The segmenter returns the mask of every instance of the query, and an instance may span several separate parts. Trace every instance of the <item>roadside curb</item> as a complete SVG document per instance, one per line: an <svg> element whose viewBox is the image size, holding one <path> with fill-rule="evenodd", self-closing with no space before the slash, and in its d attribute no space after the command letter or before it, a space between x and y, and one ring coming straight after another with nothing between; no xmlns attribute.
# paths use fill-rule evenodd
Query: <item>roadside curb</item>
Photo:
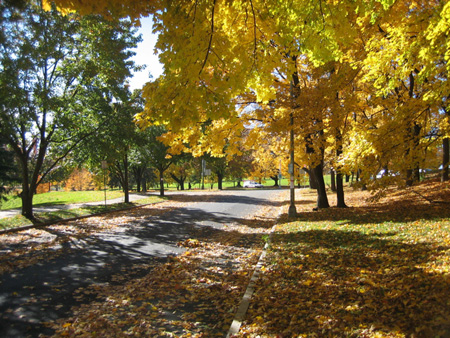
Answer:
<svg viewBox="0 0 450 338"><path fill-rule="evenodd" d="M257 263L254 271L240 304L234 318L227 335L226 338L231 338L239 332L241 326L246 314L250 304L251 298L254 292L256 283L259 278L264 261L273 231L276 225L274 225L269 235L269 240L265 245Z"/></svg>
<svg viewBox="0 0 450 338"><path fill-rule="evenodd" d="M97 213L93 214L77 216L77 217L68 218L52 221L36 224L32 224L14 228L0 230L0 235L18 232L35 228L47 227L48 226L60 223L68 222L92 217L99 216L115 212L125 211L139 208L150 205L159 204L157 203L162 203L165 201L160 201L158 202L131 206L126 208L107 211Z"/></svg>
<svg viewBox="0 0 450 338"><path fill-rule="evenodd" d="M247 286L246 290L237 310L229 330L225 338L230 338L237 337L236 335L238 334L245 317L250 304L251 298L254 292L256 287L256 283L259 278L261 271L263 265L267 254L267 250L269 247L272 240L273 234L283 212L280 209L276 217L275 223L270 230L269 234L268 239L264 246L251 278Z"/></svg>
<svg viewBox="0 0 450 338"><path fill-rule="evenodd" d="M266 255L272 239L274 231L277 225L277 221L279 220L281 213L278 213L277 220L272 227L270 231L268 239L262 250L262 252L256 265L254 271L245 291L244 295L236 312L233 321L227 334L225 338L233 338L239 331L248 309L250 304L251 298L255 290L257 280L258 280L261 273L261 269L264 263Z"/></svg>

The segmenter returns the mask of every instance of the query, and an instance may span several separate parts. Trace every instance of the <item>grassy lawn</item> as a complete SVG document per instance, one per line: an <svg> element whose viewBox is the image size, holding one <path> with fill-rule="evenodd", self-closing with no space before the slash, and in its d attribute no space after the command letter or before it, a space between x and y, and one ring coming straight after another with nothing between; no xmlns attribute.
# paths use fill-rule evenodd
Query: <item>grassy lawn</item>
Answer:
<svg viewBox="0 0 450 338"><path fill-rule="evenodd" d="M119 210L133 206L156 203L166 200L167 199L157 196L149 196L149 197L126 204L122 203L108 205L88 206L81 208L69 209L50 212L40 213L35 216L40 222L48 222L88 215L97 214L110 211ZM32 224L29 220L21 215L17 215L17 216L0 219L0 229L8 229ZM121 194L117 197L120 197L124 194ZM114 197L114 194L110 195Z"/></svg>
<svg viewBox="0 0 450 338"><path fill-rule="evenodd" d="M377 203L370 204L365 202L369 193L348 191L347 204L354 207L343 209L334 208L312 211L316 194L306 189L298 196L297 210L300 214L298 220L294 221L284 218L276 228L262 273L244 326L239 337L358 337L450 337L450 238L450 185L433 182L413 188L416 193L409 190L398 192L392 190L386 198ZM335 205L334 197L330 195L330 204ZM436 202L430 203L418 194Z"/></svg>
<svg viewBox="0 0 450 338"><path fill-rule="evenodd" d="M104 191L53 191L48 193L36 194L33 198L33 205L36 206L65 204L72 204L89 202L102 201L104 198ZM2 201L0 205L0 210L5 210L19 208L21 207L21 198L16 195L8 195L6 201ZM118 190L108 190L106 193L106 199L112 199L124 196L123 192Z"/></svg>

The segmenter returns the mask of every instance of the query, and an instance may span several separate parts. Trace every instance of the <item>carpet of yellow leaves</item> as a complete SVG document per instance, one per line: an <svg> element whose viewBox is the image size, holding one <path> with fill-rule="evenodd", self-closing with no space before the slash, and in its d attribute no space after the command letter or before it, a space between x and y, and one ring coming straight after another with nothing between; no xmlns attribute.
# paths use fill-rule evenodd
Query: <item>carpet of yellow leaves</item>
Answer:
<svg viewBox="0 0 450 338"><path fill-rule="evenodd" d="M371 193L358 191L347 192L346 203L352 207L344 209L331 208L312 212L315 194L305 190L297 195L297 205L300 216L296 222L287 219L281 220L276 229L246 320L238 336L245 337L450 337L450 206L450 184L433 181L405 190L390 189L385 198L375 203L366 203Z"/></svg>

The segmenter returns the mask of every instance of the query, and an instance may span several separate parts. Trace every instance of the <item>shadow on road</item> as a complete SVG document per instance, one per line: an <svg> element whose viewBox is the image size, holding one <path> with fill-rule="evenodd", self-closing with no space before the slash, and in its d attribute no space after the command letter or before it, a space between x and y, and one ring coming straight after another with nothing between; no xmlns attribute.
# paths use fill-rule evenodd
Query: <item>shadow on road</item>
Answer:
<svg viewBox="0 0 450 338"><path fill-rule="evenodd" d="M6 261L2 259L1 264L9 264L13 266L11 273L5 273L0 276L0 336L4 338L11 337L36 337L41 333L51 335L53 331L44 324L70 315L72 306L92 302L95 298L95 292L90 296L80 291L92 285L101 285L105 283L114 283L115 275L120 274L122 284L126 281L149 273L154 266L166 261L168 257L186 251L176 244L193 236L200 236L205 240L219 241L221 236L214 235L225 231L223 224L236 224L254 228L264 228L269 226L264 221L235 217L222 213L212 214L196 208L172 208L152 215L144 208L104 215L101 222L94 224L89 220L71 223L67 226L52 226L42 229L50 241L49 245L41 245L42 238L32 238L27 242L17 242L3 245L1 251L9 254ZM260 241L257 234L240 234L234 243L228 242L223 244L243 246ZM111 224L115 222L122 222L118 231L102 231L102 224ZM261 204L261 200L246 198L239 198L239 203ZM236 198L221 196L220 203L236 203ZM211 201L215 196L199 197L197 199ZM281 203L267 201L268 205L277 206ZM182 200L183 196L173 196ZM14 252L21 253L14 256Z"/></svg>

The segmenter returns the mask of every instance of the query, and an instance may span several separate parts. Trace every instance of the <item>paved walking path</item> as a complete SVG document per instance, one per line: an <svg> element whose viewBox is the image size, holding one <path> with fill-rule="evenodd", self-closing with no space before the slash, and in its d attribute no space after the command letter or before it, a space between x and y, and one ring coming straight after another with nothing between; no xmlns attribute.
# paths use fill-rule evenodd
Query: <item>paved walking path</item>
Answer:
<svg viewBox="0 0 450 338"><path fill-rule="evenodd" d="M34 212L38 213L43 212L49 212L61 210L65 210L86 207L84 206L100 205L104 205L105 201L103 199L102 201L79 203L75 204L47 205L48 206L38 206L34 207ZM0 219L2 218L13 217L20 214L21 210L19 207L18 209L0 210ZM130 202L149 197L150 194L130 194L129 197ZM125 202L123 197L107 200L106 199L106 205L121 203Z"/></svg>

